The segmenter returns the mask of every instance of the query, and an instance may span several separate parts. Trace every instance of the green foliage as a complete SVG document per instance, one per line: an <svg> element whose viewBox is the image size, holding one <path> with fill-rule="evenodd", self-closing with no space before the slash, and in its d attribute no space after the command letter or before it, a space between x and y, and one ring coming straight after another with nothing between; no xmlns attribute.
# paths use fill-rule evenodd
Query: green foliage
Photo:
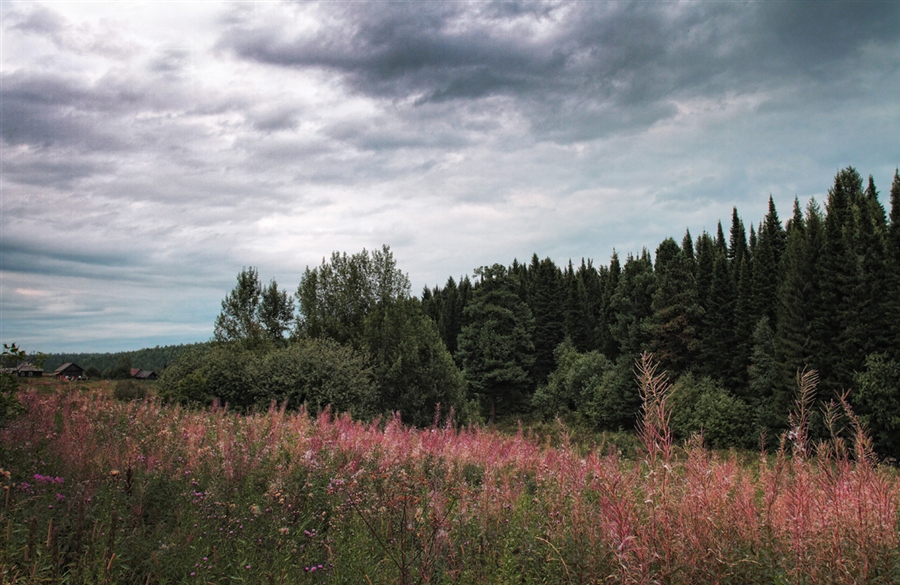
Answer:
<svg viewBox="0 0 900 585"><path fill-rule="evenodd" d="M256 348L266 343L279 343L283 341L284 332L288 330L293 317L293 299L284 291L280 291L274 279L266 288L259 283L257 268L252 267L243 269L237 278L238 283L222 302L222 311L215 321L214 339L219 342L239 342L250 348Z"/></svg>
<svg viewBox="0 0 900 585"><path fill-rule="evenodd" d="M534 320L530 310L515 292L518 282L501 264L476 270L482 281L474 289L472 300L464 312L465 325L460 333L457 357L470 390L485 402L492 420L498 411L505 413L518 412L525 403L533 386L529 373L534 363L533 327Z"/></svg>
<svg viewBox="0 0 900 585"><path fill-rule="evenodd" d="M610 335L621 355L636 356L647 349L649 342L648 325L653 314L653 301L657 283L649 253L645 249L640 257L628 256L619 276L617 284L610 296L609 305L609 314L606 320Z"/></svg>
<svg viewBox="0 0 900 585"><path fill-rule="evenodd" d="M127 358L133 366L146 370L151 370L158 373L162 371L170 364L175 362L181 354L191 351L196 348L207 346L209 342L202 343L160 346L132 351L109 353L72 353L46 354L45 372L54 370L59 366L65 363L75 363L84 368L86 373L92 368L100 372L100 376L94 373L87 375L93 379L97 379L102 376L102 372L115 368L123 358Z"/></svg>
<svg viewBox="0 0 900 585"><path fill-rule="evenodd" d="M741 400L729 394L719 383L708 377L697 378L692 374L686 374L678 379L673 386L672 399L672 429L677 439L685 440L695 434L702 434L705 443L714 448L753 447L748 435L750 430L751 408Z"/></svg>
<svg viewBox="0 0 900 585"><path fill-rule="evenodd" d="M526 294L527 303L534 319L533 341L534 349L534 363L530 372L534 384L540 384L546 381L547 377L555 368L554 350L565 338L565 305L561 301L565 298L561 271L549 257L539 261L535 253L528 271L528 280Z"/></svg>
<svg viewBox="0 0 900 585"><path fill-rule="evenodd" d="M384 306L409 297L410 293L409 279L397 266L389 247L385 245L379 250L368 252L364 250L351 256L334 252L329 263L323 259L320 267L305 270L296 294L299 304L299 312L296 331L298 335L317 338L326 337L360 348L364 322L369 312L379 305Z"/></svg>
<svg viewBox="0 0 900 585"><path fill-rule="evenodd" d="M688 257L684 249L679 247L670 237L657 248L654 270L657 284L652 297L652 314L645 324L649 337L649 349L653 352L660 364L674 375L687 371L694 361L700 348L697 330L703 314L698 301L694 273L693 257Z"/></svg>
<svg viewBox="0 0 900 585"><path fill-rule="evenodd" d="M378 383L380 411L388 412L395 411L400 413L404 422L423 427L434 421L440 407L445 416L453 409L459 419L465 420L469 417L465 382L439 335L435 324L422 313L419 304L414 300L403 300L373 311L365 318L363 338L368 354L373 357L375 379Z"/></svg>
<svg viewBox="0 0 900 585"><path fill-rule="evenodd" d="M256 402L259 406L266 406L270 403L287 404L288 409L295 409L304 404L310 412L319 413L329 406L336 412L348 412L357 417L370 417L376 405L376 395L371 372L362 356L350 348L328 339L299 339L258 359L253 368L254 384L259 393Z"/></svg>
<svg viewBox="0 0 900 585"><path fill-rule="evenodd" d="M107 379L123 380L131 378L131 373L132 363L129 355L122 355L118 360L115 366L107 370L103 373L103 377Z"/></svg>
<svg viewBox="0 0 900 585"><path fill-rule="evenodd" d="M445 415L452 410L465 418L469 417L466 393L462 378L433 321L424 314L422 305L409 296L409 280L398 268L389 247L385 246L381 250L370 253L366 251L352 255L334 253L330 261L304 273L296 294L301 304L296 334L298 338L328 339L350 346L368 358L377 391L377 398L372 406L380 412L399 412L405 421L422 426L433 421L439 404ZM447 333L457 327L457 314L465 292L461 286L458 290L451 278L445 300L438 289L424 310L443 324Z"/></svg>
<svg viewBox="0 0 900 585"><path fill-rule="evenodd" d="M284 404L293 409L305 404L311 412L318 412L330 405L337 412L347 412L363 417L372 415L376 395L371 378L371 372L360 354L331 340L300 339L286 346L265 352L251 351L239 345L221 345L190 352L161 375L157 384L158 394L164 399L191 405L207 406L216 400L238 410L266 407L273 402Z"/></svg>
<svg viewBox="0 0 900 585"><path fill-rule="evenodd" d="M18 398L18 379L15 374L5 371L0 371L0 428L4 427L8 422L23 412L23 408ZM9 344L4 343L2 354L0 354L0 365L4 368L13 367L27 356L25 351L18 347L15 343Z"/></svg>
<svg viewBox="0 0 900 585"><path fill-rule="evenodd" d="M570 413L574 413L593 428L610 431L633 428L640 405L639 389L635 382L632 370L633 362L627 358L621 358L615 363L597 351L579 353L571 341L566 339L557 349L558 367L549 377L546 385L539 387L532 399L533 407L546 417Z"/></svg>
<svg viewBox="0 0 900 585"><path fill-rule="evenodd" d="M876 452L880 455L900 459L900 390L900 362L891 359L884 353L868 355L865 364L865 369L854 376L855 391L851 396L854 407L858 412L861 420L870 431Z"/></svg>
<svg viewBox="0 0 900 585"><path fill-rule="evenodd" d="M147 391L146 384L140 382L132 379L126 379L116 383L113 393L114 398L125 401L138 400L142 400L146 397Z"/></svg>

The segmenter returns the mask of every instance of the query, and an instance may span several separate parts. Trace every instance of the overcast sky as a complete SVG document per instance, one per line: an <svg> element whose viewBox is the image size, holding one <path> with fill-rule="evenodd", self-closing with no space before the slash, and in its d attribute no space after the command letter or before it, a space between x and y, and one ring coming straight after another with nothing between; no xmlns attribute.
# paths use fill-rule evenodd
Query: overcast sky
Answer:
<svg viewBox="0 0 900 585"><path fill-rule="evenodd" d="M489 264L541 257L608 264L610 255L653 250L666 237L714 230L719 219L728 226L735 205L747 225L760 221L771 193L784 220L794 198L823 200L837 170L849 165L874 178L886 205L893 172L900 161L900 2L815 1L593 2L3 2L0 68L0 339L44 352L121 350L210 339L221 303L243 266L258 266L261 278L295 291L303 269L335 251L356 252L388 244L416 293Z"/></svg>

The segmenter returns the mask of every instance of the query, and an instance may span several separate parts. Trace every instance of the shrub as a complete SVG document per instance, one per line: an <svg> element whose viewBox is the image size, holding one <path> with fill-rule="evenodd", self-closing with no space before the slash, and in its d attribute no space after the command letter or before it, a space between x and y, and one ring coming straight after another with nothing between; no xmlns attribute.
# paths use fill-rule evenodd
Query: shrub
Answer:
<svg viewBox="0 0 900 585"><path fill-rule="evenodd" d="M680 377L673 388L672 405L672 429L676 438L684 439L701 432L707 444L716 448L722 448L747 446L750 428L751 418L751 409L741 400L729 394L719 383L708 377L697 379L691 373Z"/></svg>
<svg viewBox="0 0 900 585"><path fill-rule="evenodd" d="M0 427L4 426L7 422L21 412L22 408L18 400L18 380L15 375L5 372L0 372Z"/></svg>
<svg viewBox="0 0 900 585"><path fill-rule="evenodd" d="M129 401L132 400L143 400L146 396L146 386L135 380L130 379L126 380L121 380L117 382L114 388L113 395L117 400Z"/></svg>

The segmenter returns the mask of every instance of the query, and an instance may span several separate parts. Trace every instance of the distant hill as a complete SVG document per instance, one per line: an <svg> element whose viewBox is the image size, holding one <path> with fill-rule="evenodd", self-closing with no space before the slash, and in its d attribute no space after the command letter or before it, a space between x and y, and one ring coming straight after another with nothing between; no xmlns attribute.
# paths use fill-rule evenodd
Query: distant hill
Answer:
<svg viewBox="0 0 900 585"><path fill-rule="evenodd" d="M47 354L44 366L45 372L51 372L64 363L73 362L85 369L94 367L103 372L114 370L124 358L130 361L130 367L159 372L175 361L183 352L195 348L208 345L209 341L201 343L159 346L132 351L112 353L69 353Z"/></svg>

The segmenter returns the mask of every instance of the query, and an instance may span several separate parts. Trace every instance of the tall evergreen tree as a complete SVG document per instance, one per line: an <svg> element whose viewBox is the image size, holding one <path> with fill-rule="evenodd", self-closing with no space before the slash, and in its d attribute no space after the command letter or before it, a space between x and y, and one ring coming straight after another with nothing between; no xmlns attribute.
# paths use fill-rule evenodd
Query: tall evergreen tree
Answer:
<svg viewBox="0 0 900 585"><path fill-rule="evenodd" d="M895 169L890 195L890 222L887 229L886 244L887 274L888 289L885 295L887 320L891 325L890 341L887 352L892 359L900 362L900 172Z"/></svg>
<svg viewBox="0 0 900 585"><path fill-rule="evenodd" d="M768 212L764 220L759 226L758 239L753 256L753 281L751 306L757 319L763 316L768 317L770 325L775 324L776 318L775 303L772 302L775 297L782 274L780 263L784 248L785 236L784 230L780 222L772 197L770 195Z"/></svg>
<svg viewBox="0 0 900 585"><path fill-rule="evenodd" d="M585 352L593 348L594 344L594 335L595 319L591 316L584 284L577 275L570 259L564 275L565 302L564 306L565 334L572 342L578 351Z"/></svg>
<svg viewBox="0 0 900 585"><path fill-rule="evenodd" d="M482 399L492 420L497 413L518 412L525 403L534 387L529 374L534 364L534 347L533 342L534 320L529 308L516 293L518 282L503 265L496 264L475 271L480 280L474 288L471 301L464 311L464 326L460 334L457 357L471 392Z"/></svg>
<svg viewBox="0 0 900 585"><path fill-rule="evenodd" d="M549 257L538 262L537 255L534 255L529 271L527 298L528 305L534 318L534 364L532 372L534 383L539 384L545 382L548 375L555 369L556 363L554 355L555 349L565 338L565 316L563 310L563 298L562 277L559 269Z"/></svg>
<svg viewBox="0 0 900 585"><path fill-rule="evenodd" d="M595 348L612 360L617 359L621 352L621 342L616 330L618 322L616 308L613 304L614 295L618 289L622 273L622 270L617 252L614 250L608 267L603 267L597 272L599 288L596 294L599 302L595 310L597 315L596 340Z"/></svg>
<svg viewBox="0 0 900 585"><path fill-rule="evenodd" d="M702 316L701 309L697 301L693 263L671 238L664 241L657 249L654 270L657 282L652 301L653 314L649 322L650 348L659 362L673 376L687 371L694 362L699 349L699 341L697 335L697 326Z"/></svg>
<svg viewBox="0 0 900 585"><path fill-rule="evenodd" d="M740 265L742 260L748 253L747 234L743 223L739 216L736 208L733 208L732 219L728 249L728 258L734 274L737 275L740 269Z"/></svg>
<svg viewBox="0 0 900 585"><path fill-rule="evenodd" d="M845 337L842 348L848 359L849 368L853 372L861 371L867 355L884 350L890 339L890 326L887 320L887 305L885 294L888 287L885 228L886 224L885 212L878 199L878 194L870 175L868 188L857 200L853 208L853 228L851 258L856 263L848 267L852 272L851 291L850 316L846 325Z"/></svg>
<svg viewBox="0 0 900 585"><path fill-rule="evenodd" d="M728 267L728 261L725 254L718 252L714 257L711 282L703 317L703 332L699 370L701 374L722 381L726 388L733 389L739 385L740 380L734 376L732 363L735 345L735 337L734 316L736 300L735 284Z"/></svg>
<svg viewBox="0 0 900 585"><path fill-rule="evenodd" d="M797 372L807 368L817 368L817 345L812 326L821 307L817 270L823 243L823 218L816 202L812 198L807 207L805 217L797 213L799 203L795 203L795 213L791 221L786 248L782 263L784 275L777 294L777 324L775 342L776 353L781 367L781 375L778 382L782 391L794 391Z"/></svg>
<svg viewBox="0 0 900 585"><path fill-rule="evenodd" d="M703 309L706 310L708 303L712 281L715 260L719 254L714 239L705 231L697 238L696 251L696 270L695 274L696 292L698 302Z"/></svg>
<svg viewBox="0 0 900 585"><path fill-rule="evenodd" d="M853 205L862 195L862 180L857 171L850 166L836 174L833 188L829 190L826 208L824 247L818 272L822 291L822 310L814 324L816 337L820 345L820 395L827 396L851 384L854 358L844 352L848 341L847 334L853 314L852 299L856 274L856 262L853 256L851 242L854 229L853 220Z"/></svg>
<svg viewBox="0 0 900 585"><path fill-rule="evenodd" d="M610 316L615 320L610 322L611 337L618 343L620 356L634 358L649 348L649 336L648 332L649 320L653 313L652 303L656 285L656 279L649 253L645 248L639 258L628 255L615 290L610 299Z"/></svg>

